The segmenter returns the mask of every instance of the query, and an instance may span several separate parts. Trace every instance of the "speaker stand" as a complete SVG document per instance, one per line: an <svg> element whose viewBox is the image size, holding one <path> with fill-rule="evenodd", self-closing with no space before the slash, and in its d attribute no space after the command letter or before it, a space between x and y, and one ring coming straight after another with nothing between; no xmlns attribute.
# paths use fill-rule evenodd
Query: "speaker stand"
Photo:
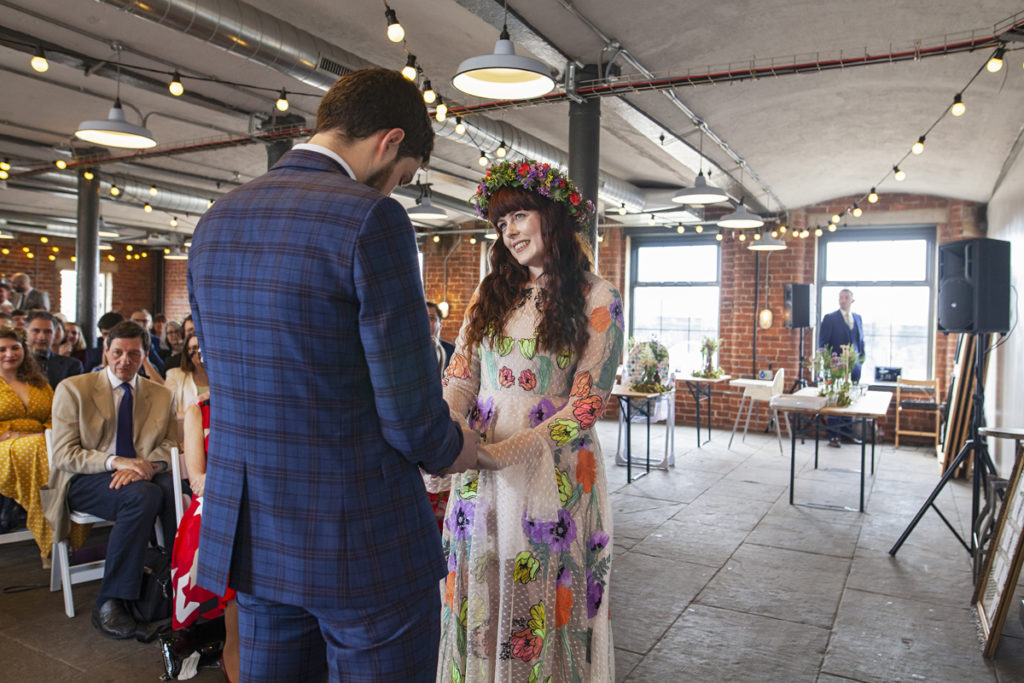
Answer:
<svg viewBox="0 0 1024 683"><path fill-rule="evenodd" d="M788 393L793 393L799 389L806 387L808 383L804 376L805 363L806 361L804 346L805 338L805 332L807 328L799 328L799 358L796 378Z"/></svg>

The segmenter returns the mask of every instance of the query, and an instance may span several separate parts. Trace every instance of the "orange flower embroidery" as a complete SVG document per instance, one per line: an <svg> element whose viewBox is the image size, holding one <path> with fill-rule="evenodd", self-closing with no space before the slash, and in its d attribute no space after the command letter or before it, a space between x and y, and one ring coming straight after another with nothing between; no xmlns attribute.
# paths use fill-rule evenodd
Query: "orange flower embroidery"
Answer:
<svg viewBox="0 0 1024 683"><path fill-rule="evenodd" d="M600 397L596 395L592 395L587 398L577 400L574 404L573 414L580 424L581 429L588 429L593 425L601 411L603 405Z"/></svg>
<svg viewBox="0 0 1024 683"><path fill-rule="evenodd" d="M585 397L590 395L592 384L591 376L589 372L584 371L579 373L575 376L572 389L569 395L574 396Z"/></svg>
<svg viewBox="0 0 1024 683"><path fill-rule="evenodd" d="M446 376L453 377L460 379L466 379L470 377L469 363L467 358L461 354L454 354L446 371Z"/></svg>
<svg viewBox="0 0 1024 683"><path fill-rule="evenodd" d="M525 391L531 391L537 386L537 380L536 376L532 371L527 369L520 374L519 380L519 384Z"/></svg>
<svg viewBox="0 0 1024 683"><path fill-rule="evenodd" d="M454 609L453 605L454 599L455 581L456 571L452 571L447 574L445 590L445 602L450 608Z"/></svg>
<svg viewBox="0 0 1024 683"><path fill-rule="evenodd" d="M611 316L607 306L596 308L591 314L590 319L590 325L599 333L604 333L609 327L611 323Z"/></svg>
<svg viewBox="0 0 1024 683"><path fill-rule="evenodd" d="M556 591L556 597L555 624L556 628L560 628L566 625L570 621L572 608L574 603L573 596L571 589L565 586L559 585Z"/></svg>
<svg viewBox="0 0 1024 683"><path fill-rule="evenodd" d="M583 448L578 453L576 472L577 481L582 485L582 489L586 494L590 494L596 478L596 465L593 451Z"/></svg>

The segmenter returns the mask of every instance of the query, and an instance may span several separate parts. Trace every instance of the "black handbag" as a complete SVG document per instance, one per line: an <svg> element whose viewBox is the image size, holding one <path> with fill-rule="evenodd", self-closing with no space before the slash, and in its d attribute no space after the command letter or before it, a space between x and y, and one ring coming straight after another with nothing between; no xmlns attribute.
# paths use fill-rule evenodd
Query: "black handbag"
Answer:
<svg viewBox="0 0 1024 683"><path fill-rule="evenodd" d="M169 630L173 596L171 581L171 555L162 547L149 547L146 551L146 556L139 598L129 603L133 615L138 623L136 638L142 642L151 642L160 631Z"/></svg>

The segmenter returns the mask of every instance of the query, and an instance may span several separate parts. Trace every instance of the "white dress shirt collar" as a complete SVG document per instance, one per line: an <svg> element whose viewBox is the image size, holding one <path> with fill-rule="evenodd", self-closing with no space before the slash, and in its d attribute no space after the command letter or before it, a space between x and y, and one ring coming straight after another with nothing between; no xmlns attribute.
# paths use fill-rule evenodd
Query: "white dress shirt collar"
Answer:
<svg viewBox="0 0 1024 683"><path fill-rule="evenodd" d="M105 372L113 390L114 389L120 388L125 382L115 375L109 366L106 366ZM138 375L137 372L128 384L129 384L134 394L137 385Z"/></svg>
<svg viewBox="0 0 1024 683"><path fill-rule="evenodd" d="M332 150L324 146L310 143L301 143L293 146L291 150L302 150L315 152L327 156L340 164L345 171L352 179L356 178L354 173L345 160Z"/></svg>

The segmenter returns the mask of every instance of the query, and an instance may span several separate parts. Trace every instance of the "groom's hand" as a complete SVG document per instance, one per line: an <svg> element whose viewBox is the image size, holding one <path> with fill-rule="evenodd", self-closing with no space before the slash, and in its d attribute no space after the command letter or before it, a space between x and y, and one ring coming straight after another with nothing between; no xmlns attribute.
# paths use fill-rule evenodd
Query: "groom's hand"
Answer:
<svg viewBox="0 0 1024 683"><path fill-rule="evenodd" d="M475 431L463 429L464 442L463 447L455 460L447 469L444 473L449 474L460 473L470 469L476 469L477 463L477 449L479 442L479 436Z"/></svg>

